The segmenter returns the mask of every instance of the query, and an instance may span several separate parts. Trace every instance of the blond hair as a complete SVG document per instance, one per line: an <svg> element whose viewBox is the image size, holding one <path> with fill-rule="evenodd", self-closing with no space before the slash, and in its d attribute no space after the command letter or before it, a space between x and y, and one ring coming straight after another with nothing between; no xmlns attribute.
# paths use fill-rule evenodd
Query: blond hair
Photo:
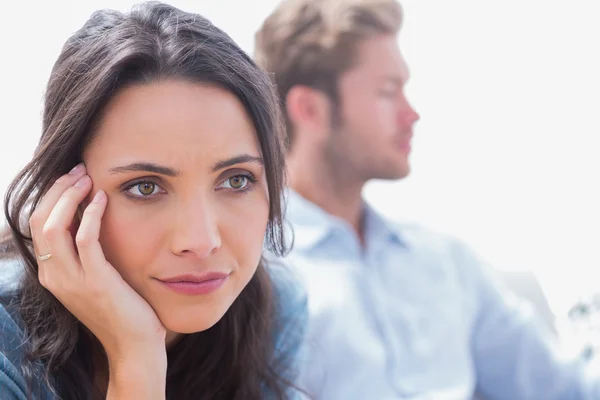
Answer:
<svg viewBox="0 0 600 400"><path fill-rule="evenodd" d="M282 105L285 109L285 99L290 89L296 85L305 85L323 91L337 104L337 81L340 75L354 65L359 42L378 35L389 34L397 34L402 25L402 8L396 0L284 0L265 21L255 36L255 59L274 79ZM288 146L292 139L293 131L286 113L286 119L288 135Z"/></svg>

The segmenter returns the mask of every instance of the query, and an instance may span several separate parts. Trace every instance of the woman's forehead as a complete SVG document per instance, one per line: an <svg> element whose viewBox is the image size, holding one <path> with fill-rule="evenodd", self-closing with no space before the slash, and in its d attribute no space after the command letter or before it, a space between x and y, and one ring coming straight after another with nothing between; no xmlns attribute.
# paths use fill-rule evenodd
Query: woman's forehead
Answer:
<svg viewBox="0 0 600 400"><path fill-rule="evenodd" d="M246 154L259 157L260 151L255 128L246 110L236 96L225 90L218 87L179 81L165 81L139 86L135 86L124 89L115 96L109 103L98 126L97 134L86 150L85 157L106 156L118 157L121 155L171 158L171 163L178 160L182 162L198 159L203 159L208 163L235 155Z"/></svg>

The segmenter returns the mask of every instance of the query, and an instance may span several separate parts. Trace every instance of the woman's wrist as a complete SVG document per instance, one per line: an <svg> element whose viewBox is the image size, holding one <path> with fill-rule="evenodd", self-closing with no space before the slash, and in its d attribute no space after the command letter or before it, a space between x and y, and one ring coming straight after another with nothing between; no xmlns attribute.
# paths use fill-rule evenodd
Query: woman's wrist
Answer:
<svg viewBox="0 0 600 400"><path fill-rule="evenodd" d="M117 357L109 358L109 382L107 395L107 399L112 400L139 398L160 400L165 399L166 379L167 363L166 350L163 343L162 349L147 349L142 352L131 353Z"/></svg>

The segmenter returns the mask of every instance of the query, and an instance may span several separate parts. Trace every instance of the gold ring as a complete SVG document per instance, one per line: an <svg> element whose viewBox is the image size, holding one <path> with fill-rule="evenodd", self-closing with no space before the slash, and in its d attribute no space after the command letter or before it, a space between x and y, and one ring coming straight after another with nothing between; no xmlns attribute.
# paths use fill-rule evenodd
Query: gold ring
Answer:
<svg viewBox="0 0 600 400"><path fill-rule="evenodd" d="M50 259L51 257L52 259L52 254L50 253L46 253L48 254L40 255L38 257L39 261L45 261Z"/></svg>

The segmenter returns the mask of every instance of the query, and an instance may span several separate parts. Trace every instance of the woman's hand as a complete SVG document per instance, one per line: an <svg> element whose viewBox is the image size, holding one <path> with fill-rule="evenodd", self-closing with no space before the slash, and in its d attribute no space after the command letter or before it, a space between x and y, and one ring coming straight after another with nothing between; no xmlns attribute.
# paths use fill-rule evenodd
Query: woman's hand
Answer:
<svg viewBox="0 0 600 400"><path fill-rule="evenodd" d="M163 395L166 376L166 330L149 304L125 282L115 268L106 260L99 241L101 220L107 205L107 198L104 192L98 191L84 211L74 241L72 231L76 213L81 203L91 191L92 183L81 163L74 170L58 179L42 199L31 216L30 225L34 246L38 261L40 283L47 289L81 322L96 336L105 349L109 363L111 384L127 387L128 376L134 381L143 379L145 371L153 388L161 384ZM132 382L134 386L145 385L141 382Z"/></svg>

